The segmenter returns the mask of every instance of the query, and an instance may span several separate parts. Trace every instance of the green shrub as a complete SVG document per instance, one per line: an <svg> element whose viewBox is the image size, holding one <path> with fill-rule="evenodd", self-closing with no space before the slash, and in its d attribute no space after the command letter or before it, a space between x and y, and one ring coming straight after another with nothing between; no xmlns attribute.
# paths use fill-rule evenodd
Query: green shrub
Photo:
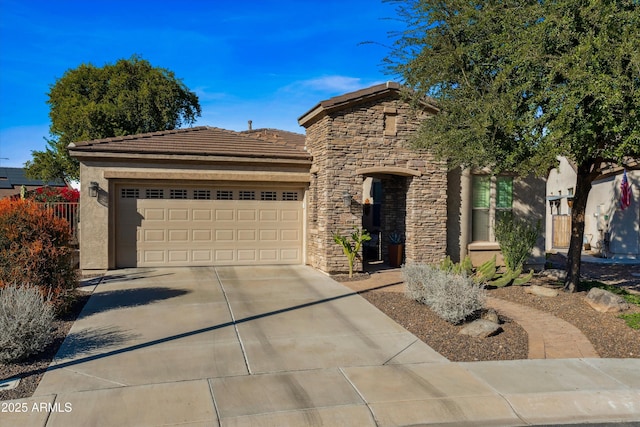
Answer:
<svg viewBox="0 0 640 427"><path fill-rule="evenodd" d="M76 286L76 275L72 260L73 252L70 246L70 234L68 225L64 219L56 218L51 211L32 201L3 199L0 203L0 287L11 284L28 284L39 287L43 295L49 295L55 303Z"/></svg>
<svg viewBox="0 0 640 427"><path fill-rule="evenodd" d="M410 264L402 266L402 273L405 284L405 292L407 297L425 304L441 317L451 323L456 324L465 320L484 307L486 295L483 284L474 283L472 279L462 274L455 274L449 271L442 270L437 267L424 264Z"/></svg>
<svg viewBox="0 0 640 427"><path fill-rule="evenodd" d="M37 288L25 285L21 286L12 284L0 289L0 362L5 363L19 361L31 355L42 351L52 340L51 330L54 318L54 310L48 298L43 297L41 293Z"/></svg>
<svg viewBox="0 0 640 427"><path fill-rule="evenodd" d="M507 268L513 271L521 270L529 256L530 256L540 233L541 229L540 221L534 226L529 223L515 219L512 215L507 215L497 222L495 230L496 239L498 240L503 257Z"/></svg>

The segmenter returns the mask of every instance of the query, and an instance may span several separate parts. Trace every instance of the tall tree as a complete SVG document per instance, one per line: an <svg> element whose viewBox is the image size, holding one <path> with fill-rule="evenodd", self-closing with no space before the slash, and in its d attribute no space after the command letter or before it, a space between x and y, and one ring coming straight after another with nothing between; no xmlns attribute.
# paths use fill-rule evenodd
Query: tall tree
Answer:
<svg viewBox="0 0 640 427"><path fill-rule="evenodd" d="M398 36L387 60L390 72L398 75L412 91L408 95L417 101L427 95L436 99L442 113L424 122L416 139L416 147L432 149L452 167L489 167L496 171L509 170L524 174L533 172L544 176L557 162L557 156L565 156L576 167L577 179L572 210L572 227L565 286L568 291L578 290L587 198L593 181L609 163L625 164L629 159L640 157L640 3L633 0L562 0L540 1L492 0L488 1L446 0L391 0L408 29Z"/></svg>
<svg viewBox="0 0 640 427"><path fill-rule="evenodd" d="M135 55L130 58L118 60L115 64L107 64L100 68L87 63L69 70L51 86L48 96L51 138L47 140L48 147L43 151L32 151L33 159L24 166L31 177L44 179L59 178L79 179L78 161L69 157L66 147L72 142L173 129L185 125L192 125L201 113L198 97L181 80L176 78L173 72L166 69L152 66L149 62Z"/></svg>

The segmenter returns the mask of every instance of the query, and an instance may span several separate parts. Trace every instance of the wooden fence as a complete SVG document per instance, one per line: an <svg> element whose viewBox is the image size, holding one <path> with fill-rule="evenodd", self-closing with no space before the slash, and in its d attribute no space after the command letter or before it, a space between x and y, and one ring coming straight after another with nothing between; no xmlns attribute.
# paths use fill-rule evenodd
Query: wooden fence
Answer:
<svg viewBox="0 0 640 427"><path fill-rule="evenodd" d="M571 234L571 215L552 215L552 236L553 248L557 248L561 249L569 247L570 238Z"/></svg>

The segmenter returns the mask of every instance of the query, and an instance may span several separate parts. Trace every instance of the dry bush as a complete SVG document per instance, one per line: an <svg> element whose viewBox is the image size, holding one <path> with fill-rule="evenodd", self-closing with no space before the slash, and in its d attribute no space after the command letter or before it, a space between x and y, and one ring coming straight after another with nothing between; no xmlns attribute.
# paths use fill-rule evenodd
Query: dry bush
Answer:
<svg viewBox="0 0 640 427"><path fill-rule="evenodd" d="M441 317L449 322L454 324L462 322L483 308L485 304L486 292L483 285L474 283L472 279L463 274L455 274L449 271L440 270L438 267L424 264L410 264L402 266L402 273L405 283L406 295L410 298L425 304Z"/></svg>
<svg viewBox="0 0 640 427"><path fill-rule="evenodd" d="M54 319L54 309L48 298L43 297L39 289L32 286L11 284L0 289L0 362L5 363L19 361L43 350L52 340L51 332Z"/></svg>

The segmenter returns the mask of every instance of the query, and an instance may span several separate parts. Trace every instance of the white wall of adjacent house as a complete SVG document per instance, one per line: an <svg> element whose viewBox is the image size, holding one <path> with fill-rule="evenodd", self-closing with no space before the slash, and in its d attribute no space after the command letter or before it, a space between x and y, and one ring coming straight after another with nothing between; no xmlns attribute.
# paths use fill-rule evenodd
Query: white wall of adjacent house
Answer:
<svg viewBox="0 0 640 427"><path fill-rule="evenodd" d="M585 217L585 230L584 243L588 243L593 251L614 258L640 258L640 170L627 171L627 178L632 189L632 205L622 211L620 207L620 188L622 177L622 172L593 182L586 208ZM575 191L576 173L565 158L560 157L558 167L551 170L547 180L547 190L546 217L547 227L546 250L553 250L553 215L570 215L571 209L568 202ZM604 241L608 237L608 246Z"/></svg>
<svg viewBox="0 0 640 427"><path fill-rule="evenodd" d="M622 178L622 173L599 180L594 181L587 204L585 222L585 235L593 247L602 252L606 257L623 259L640 257L640 171L627 171L627 178L632 189L632 198L631 205L625 209L620 208L620 190ZM607 247L605 238L609 238Z"/></svg>

